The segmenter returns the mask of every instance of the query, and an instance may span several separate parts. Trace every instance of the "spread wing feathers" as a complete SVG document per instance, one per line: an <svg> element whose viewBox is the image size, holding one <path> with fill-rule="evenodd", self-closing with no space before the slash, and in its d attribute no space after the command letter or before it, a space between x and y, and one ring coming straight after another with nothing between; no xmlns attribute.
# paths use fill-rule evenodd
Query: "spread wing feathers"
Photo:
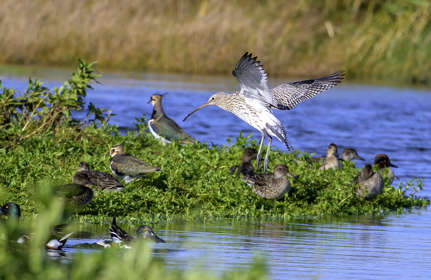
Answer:
<svg viewBox="0 0 431 280"><path fill-rule="evenodd" d="M246 52L240 59L232 73L236 77L240 84L241 88L240 94L246 97L259 100L267 104L275 106L277 104L270 91L269 90L267 82L267 75L263 67L256 57L252 57L251 53Z"/></svg>
<svg viewBox="0 0 431 280"><path fill-rule="evenodd" d="M344 79L345 73L341 71L320 78L286 83L281 84L271 90L272 95L276 100L276 104L275 108L281 110L288 110L292 109L304 101L313 97L318 94L335 86L341 82Z"/></svg>
<svg viewBox="0 0 431 280"><path fill-rule="evenodd" d="M126 154L117 155L113 158L111 166L115 169L118 174L125 174L132 177L160 170L160 168L153 166L138 159L130 155Z"/></svg>
<svg viewBox="0 0 431 280"><path fill-rule="evenodd" d="M195 139L183 131L181 127L179 127L177 123L171 119L163 116L150 123L153 130L155 132L160 136L170 141L174 141L178 140L182 143L191 143L195 142Z"/></svg>
<svg viewBox="0 0 431 280"><path fill-rule="evenodd" d="M111 237L111 238L113 241L114 242L128 241L132 240L132 237L128 235L128 233L119 227L116 223L116 217L114 216L110 227L109 229Z"/></svg>

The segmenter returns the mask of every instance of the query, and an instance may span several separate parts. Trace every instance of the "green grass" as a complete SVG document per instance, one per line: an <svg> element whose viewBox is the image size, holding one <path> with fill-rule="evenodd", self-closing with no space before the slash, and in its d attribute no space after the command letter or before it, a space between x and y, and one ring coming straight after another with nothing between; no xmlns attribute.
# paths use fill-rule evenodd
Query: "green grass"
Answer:
<svg viewBox="0 0 431 280"><path fill-rule="evenodd" d="M124 143L126 151L152 164L161 166L162 172L150 174L127 185L125 191L117 193L96 192L92 202L81 211L81 215L100 216L108 216L116 215L155 220L172 219L178 217L186 219L207 218L274 218L291 219L301 217L312 217L385 214L389 211L403 212L405 208L428 205L429 201L415 196L405 196L403 184L397 188L385 184L384 193L372 201L363 200L356 196L351 182L358 171L351 163L345 163L343 169L336 171L331 170L327 171L319 170L318 165L310 165L304 160L300 160L299 164L294 161L295 156L276 151L271 153L269 164L271 170L277 163L285 163L298 178L292 181L292 192L282 200L265 200L257 196L238 178L230 174L229 168L237 163L245 146L257 146L245 138L239 137L232 146L210 147L204 144L184 145L175 144L163 146L146 133L136 137L133 132L121 136L114 127L99 128L87 127L78 136L74 130L64 130L61 135L43 135L32 138L17 147L8 150L0 149L0 164L3 168L0 177L0 184L8 194L1 201L12 200L23 206L24 214L37 212L37 206L33 200L34 189L44 187L39 183L48 180L57 184L69 183L80 161L88 161L94 169L109 172L109 157L107 153L109 146L120 143Z"/></svg>
<svg viewBox="0 0 431 280"><path fill-rule="evenodd" d="M302 155L297 152L290 154L272 150L269 160L269 169L283 162L297 178L291 180L292 191L281 200L266 200L254 194L248 186L229 172L231 166L238 165L244 148L251 146L257 148L256 142L240 136L228 145L217 147L205 144L183 145L176 143L164 146L145 131L145 118L136 120L136 128L140 133L130 131L125 135L121 135L117 128L106 124L106 112L92 104L88 106L89 123L83 124L71 117L71 110L83 110L86 93L97 76L91 64L80 61L76 72L63 86L50 90L39 81L30 79L28 89L23 96L15 95L14 89L0 88L3 92L0 99L0 144L0 183L2 195L0 202L13 201L21 205L24 215L31 215L40 211L35 194L49 185L70 183L80 161L88 161L92 169L109 172L110 159L107 153L110 146L123 143L127 152L153 165L161 166L162 171L150 174L127 185L124 191L117 193L96 192L92 202L80 211L79 215L97 219L109 217L114 215L155 221L179 218L189 220L206 220L223 218L236 219L284 219L335 217L367 215L382 215L392 211L401 213L414 207L422 207L430 204L428 199L416 196L422 187L421 180L407 182L395 187L386 183L383 193L374 200L363 200L356 195L352 181L358 171L351 162L346 162L341 170L320 170L318 164L310 164L305 160L308 155Z"/></svg>

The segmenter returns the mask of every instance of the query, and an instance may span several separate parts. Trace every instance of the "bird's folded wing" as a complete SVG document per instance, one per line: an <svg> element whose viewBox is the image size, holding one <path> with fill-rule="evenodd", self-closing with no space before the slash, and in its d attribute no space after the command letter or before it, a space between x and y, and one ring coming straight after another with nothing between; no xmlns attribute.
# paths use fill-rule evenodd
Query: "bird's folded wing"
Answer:
<svg viewBox="0 0 431 280"><path fill-rule="evenodd" d="M341 82L344 78L345 72L336 72L334 73L320 78L286 83L281 84L271 90L273 96L276 100L277 105L273 107L282 110L288 110L292 109L304 101L313 97L318 94L335 86Z"/></svg>
<svg viewBox="0 0 431 280"><path fill-rule="evenodd" d="M141 174L156 171L160 169L158 168L153 166L134 157L130 155L125 154L117 158L117 157L113 158L115 159L112 165L116 170L117 173L122 174L126 174L130 176L137 176Z"/></svg>
<svg viewBox="0 0 431 280"><path fill-rule="evenodd" d="M266 184L266 180L267 174L255 174L251 176L244 176L243 179L248 185L253 186L262 186Z"/></svg>
<svg viewBox="0 0 431 280"><path fill-rule="evenodd" d="M178 126L178 124L170 118L164 117L165 118L160 118L157 122L153 122L152 125L152 129L161 136L170 141L181 140L189 139L190 141L194 141L193 137L190 136L182 130L182 128Z"/></svg>
<svg viewBox="0 0 431 280"><path fill-rule="evenodd" d="M276 101L273 97L268 87L267 79L267 75L263 67L257 59L257 57L252 57L251 53L246 52L241 58L238 62L235 68L231 74L236 77L240 84L241 89L240 94L246 97L257 100L262 102L267 106L271 105L274 106L276 105Z"/></svg>
<svg viewBox="0 0 431 280"><path fill-rule="evenodd" d="M106 188L109 187L123 187L123 186L115 177L110 174L104 172L98 171L90 171L91 175L91 183L97 186Z"/></svg>

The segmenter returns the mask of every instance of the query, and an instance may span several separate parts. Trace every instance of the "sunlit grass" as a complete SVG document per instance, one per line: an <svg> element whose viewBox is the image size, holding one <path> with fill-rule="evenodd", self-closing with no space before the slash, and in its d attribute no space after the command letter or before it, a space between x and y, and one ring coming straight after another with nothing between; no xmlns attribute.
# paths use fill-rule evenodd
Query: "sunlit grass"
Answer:
<svg viewBox="0 0 431 280"><path fill-rule="evenodd" d="M44 190L47 186L71 183L80 161L87 161L92 169L109 172L110 160L108 153L109 147L122 143L127 152L153 165L161 167L161 171L149 174L128 184L125 190L117 193L96 192L91 203L79 211L81 215L100 217L126 216L156 221L180 218L190 220L207 220L225 218L241 220L246 219L290 219L370 215L384 215L391 211L403 212L414 207L421 207L429 204L429 200L416 195L422 188L422 181L411 181L396 187L386 184L383 193L374 200L362 200L356 193L352 182L358 171L351 162L344 162L342 170L320 170L317 163L312 164L307 161L309 155L298 152L287 154L278 150L272 151L268 161L270 171L276 164L285 163L297 178L291 179L292 191L279 200L265 200L258 196L238 177L230 174L230 168L238 164L245 146L257 148L257 143L246 137L239 136L234 142L223 146L211 146L205 143L182 145L175 143L164 146L145 131L147 122L143 118L136 120L136 131L129 131L124 135L120 134L117 127L106 124L107 112L90 104L88 108L87 122L83 123L71 117L71 110L84 110L85 97L97 75L91 65L80 60L78 69L64 85L54 89L46 88L40 81L29 79L29 87L23 95L16 95L13 89L0 87L3 93L0 97L0 142L2 146L0 150L0 185L3 191L0 202L14 201L22 206L24 215L33 215L41 210L36 194ZM409 187L414 192L406 192Z"/></svg>

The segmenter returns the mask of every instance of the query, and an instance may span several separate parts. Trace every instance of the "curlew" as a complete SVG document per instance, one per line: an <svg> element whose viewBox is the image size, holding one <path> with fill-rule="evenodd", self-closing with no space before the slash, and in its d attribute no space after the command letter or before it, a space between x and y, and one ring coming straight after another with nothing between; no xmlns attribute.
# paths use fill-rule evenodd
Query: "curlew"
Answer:
<svg viewBox="0 0 431 280"><path fill-rule="evenodd" d="M230 94L222 92L216 93L210 97L208 101L189 113L184 119L184 121L195 112L209 105L215 105L223 109L232 113L259 131L261 136L258 153L256 159L256 166L258 169L261 156L263 143L265 136L268 136L268 143L264 163L264 171L267 170L269 152L273 137L285 144L288 150L292 150L288 142L285 128L282 124L272 113L271 109L287 110L291 110L301 103L324 91L333 87L340 83L344 77L344 72L337 72L320 78L300 81L283 83L273 88L269 88L267 80L267 75L261 63L250 53L246 52L240 59L232 73L240 83L240 90Z"/></svg>

